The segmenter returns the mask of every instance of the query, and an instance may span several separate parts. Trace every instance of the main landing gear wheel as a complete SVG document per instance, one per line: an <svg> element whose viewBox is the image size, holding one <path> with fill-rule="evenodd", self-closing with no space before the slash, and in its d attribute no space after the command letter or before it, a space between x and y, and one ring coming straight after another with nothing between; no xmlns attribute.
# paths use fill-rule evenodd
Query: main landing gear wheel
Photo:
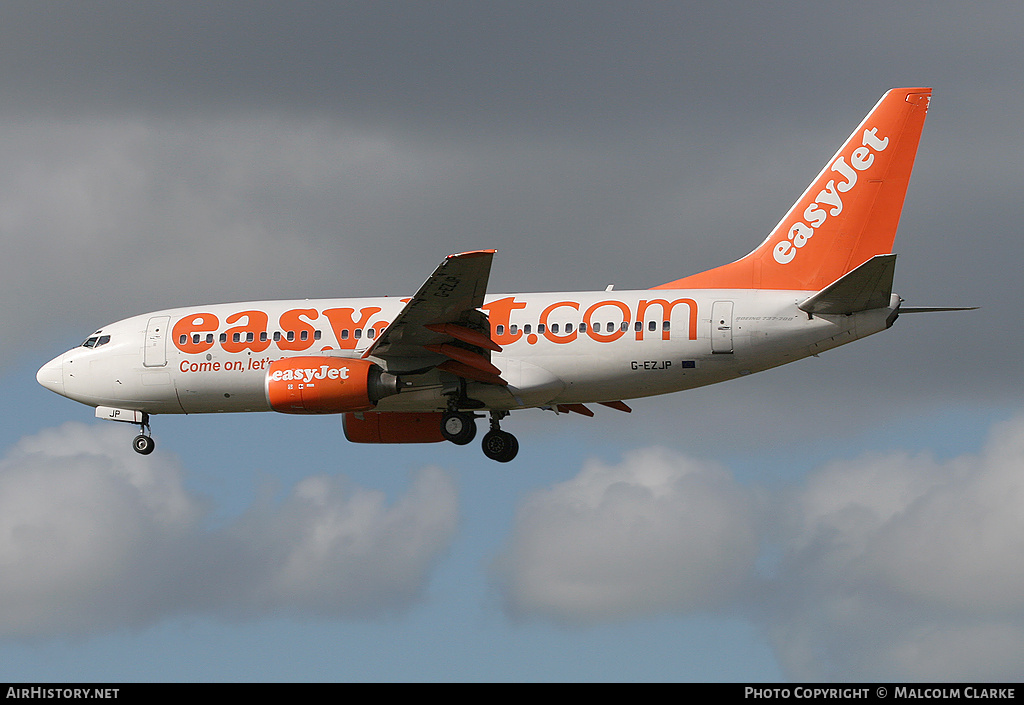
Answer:
<svg viewBox="0 0 1024 705"><path fill-rule="evenodd" d="M482 447L484 454L490 459L503 463L508 462L515 458L519 449L519 445L515 436L508 432L495 429L487 432L483 438Z"/></svg>
<svg viewBox="0 0 1024 705"><path fill-rule="evenodd" d="M142 455L147 455L152 453L155 448L155 443L152 437L142 434L140 434L133 439L133 449L138 453Z"/></svg>
<svg viewBox="0 0 1024 705"><path fill-rule="evenodd" d="M457 445L466 445L474 439L477 430L474 418L472 414L455 411L448 411L443 414L441 424L441 433L445 439Z"/></svg>

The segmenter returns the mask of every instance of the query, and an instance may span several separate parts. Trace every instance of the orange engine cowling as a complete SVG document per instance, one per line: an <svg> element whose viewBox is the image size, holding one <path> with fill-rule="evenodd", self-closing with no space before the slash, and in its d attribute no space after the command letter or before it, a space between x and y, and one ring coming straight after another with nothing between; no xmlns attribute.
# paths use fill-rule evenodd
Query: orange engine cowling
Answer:
<svg viewBox="0 0 1024 705"><path fill-rule="evenodd" d="M442 412L365 412L363 413L345 413L343 419L343 426L346 437L351 443L418 443L439 442L445 440L441 433L441 422Z"/></svg>
<svg viewBox="0 0 1024 705"><path fill-rule="evenodd" d="M276 412L300 414L340 413L372 409L381 398L398 392L398 378L385 372L379 366L367 360L320 356L282 358L270 364L265 381L266 396L270 407Z"/></svg>

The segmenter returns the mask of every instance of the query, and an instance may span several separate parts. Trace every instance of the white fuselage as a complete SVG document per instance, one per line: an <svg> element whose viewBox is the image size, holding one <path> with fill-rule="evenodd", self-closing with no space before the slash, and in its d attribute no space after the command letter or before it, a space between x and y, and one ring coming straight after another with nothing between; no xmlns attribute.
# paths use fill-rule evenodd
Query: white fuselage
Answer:
<svg viewBox="0 0 1024 705"><path fill-rule="evenodd" d="M891 324L900 301L894 294L889 306L850 315L809 315L797 308L813 291L741 290L654 290L491 295L482 308L489 314L492 339L504 349L489 356L509 386L469 382L465 395L495 410L621 400L663 394L715 383L781 365L881 331ZM129 318L102 328L93 338L93 347L76 347L42 367L37 379L51 390L87 405L129 409L152 414L269 411L265 372L276 359L301 356L361 357L405 304L400 297L250 302L172 309ZM383 368L404 378L402 392L380 400L379 411L425 411L445 409L453 378L435 370L401 369L394 360L378 360Z"/></svg>

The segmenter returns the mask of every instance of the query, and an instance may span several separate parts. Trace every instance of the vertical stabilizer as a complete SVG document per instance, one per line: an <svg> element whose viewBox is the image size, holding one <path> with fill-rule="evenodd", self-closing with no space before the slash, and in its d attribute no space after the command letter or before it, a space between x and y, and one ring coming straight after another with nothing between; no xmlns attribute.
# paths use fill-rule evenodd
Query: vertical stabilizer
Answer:
<svg viewBox="0 0 1024 705"><path fill-rule="evenodd" d="M931 88L898 88L886 93L762 244L744 259L653 288L772 289L821 290L873 257L891 251L931 95Z"/></svg>

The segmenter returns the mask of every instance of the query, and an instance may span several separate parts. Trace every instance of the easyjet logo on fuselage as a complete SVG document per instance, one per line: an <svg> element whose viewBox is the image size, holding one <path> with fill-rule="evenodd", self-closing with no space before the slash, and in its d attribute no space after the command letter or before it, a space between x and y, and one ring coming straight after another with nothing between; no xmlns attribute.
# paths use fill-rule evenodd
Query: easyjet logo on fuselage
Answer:
<svg viewBox="0 0 1024 705"><path fill-rule="evenodd" d="M773 257L778 264L786 265L793 261L799 252L815 234L816 229L821 227L831 217L840 216L844 207L842 195L851 191L858 182L858 174L870 168L875 160L875 153L884 151L889 143L889 137L879 138L877 134L878 127L864 130L861 141L861 146L853 150L849 157L849 163L846 155L839 156L831 165L829 170L838 174L843 180L829 180L802 213L803 220L798 220L787 229L785 238L776 244L773 250Z"/></svg>
<svg viewBox="0 0 1024 705"><path fill-rule="evenodd" d="M217 345L227 353L263 353L273 346L284 352L303 352L312 348L354 350L366 339L375 339L389 325L388 321L370 320L383 310L375 305L359 309L344 307L323 309L307 308L290 309L280 315L276 330L270 326L270 316L265 311L254 309L238 311L226 317L223 323L231 326L223 331L221 319L212 312L191 313L178 319L171 330L172 341L176 348L187 355L205 353ZM633 306L617 299L600 300L585 307L579 302L570 300L557 301L546 306L530 324L514 325L511 320L522 316L527 303L510 296L489 302L482 307L489 315L492 341L503 346L522 340L531 345L537 344L542 338L556 344L568 344L584 336L601 343L611 343L632 332L636 341L644 340L646 335L658 329L662 340L670 340L670 324L675 308L685 312L687 339L697 340L697 303L692 299L641 299ZM333 341L323 340L316 323L326 321L333 334Z"/></svg>
<svg viewBox="0 0 1024 705"><path fill-rule="evenodd" d="M327 365L323 365L318 368L280 369L273 371L269 376L272 381L296 381L310 383L316 380L345 380L349 379L349 367L334 368Z"/></svg>

